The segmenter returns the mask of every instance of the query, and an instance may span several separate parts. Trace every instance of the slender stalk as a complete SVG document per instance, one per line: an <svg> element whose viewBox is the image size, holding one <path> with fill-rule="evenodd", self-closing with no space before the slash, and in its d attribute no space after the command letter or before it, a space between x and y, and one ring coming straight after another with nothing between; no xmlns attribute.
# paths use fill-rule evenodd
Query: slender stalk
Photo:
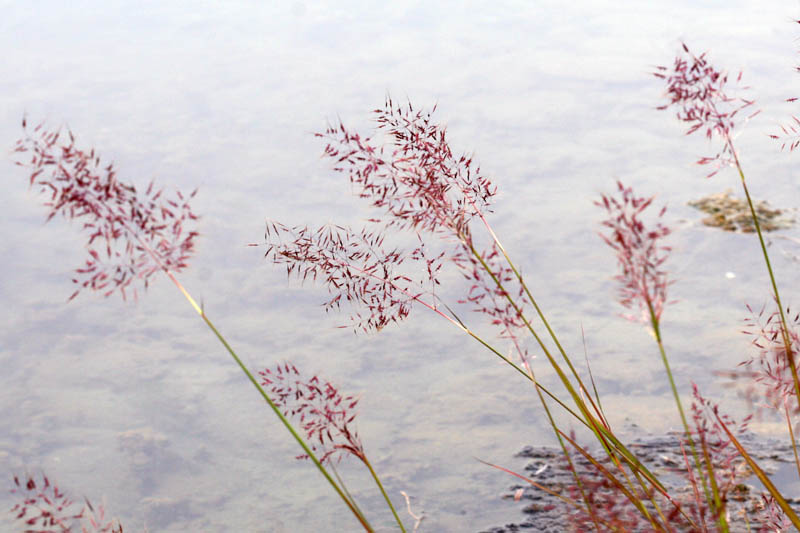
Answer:
<svg viewBox="0 0 800 533"><path fill-rule="evenodd" d="M661 334L659 321L654 312L651 302L647 302L651 318L651 323L655 337L659 350L676 404L686 434L691 444L691 435L688 424L682 404L671 370L665 350Z"/></svg>
<svg viewBox="0 0 800 533"><path fill-rule="evenodd" d="M653 526L655 531L660 531L665 529L657 523L645 507L640 499L633 494L612 474L584 449L580 446L572 439L562 432L562 436L578 451L601 473L624 494L627 498Z"/></svg>
<svg viewBox="0 0 800 533"><path fill-rule="evenodd" d="M512 306L518 317L522 319L528 330L537 342L540 348L547 358L553 368L556 372L575 403L582 413L587 421L592 417L585 404L566 375L552 355L543 341L522 312L519 306L510 295L502 283L493 272L482 256L470 242L469 247L474 257L478 260L482 267L490 276L497 287L502 291L506 298ZM582 389L586 389L579 380ZM601 440L598 434L598 440Z"/></svg>
<svg viewBox="0 0 800 533"><path fill-rule="evenodd" d="M604 417L601 414L600 423L595 426L605 439L611 443L616 451L620 453L627 464L629 464L634 472L641 472L650 484L656 488L660 493L670 499L664 487L658 480L613 434L604 421ZM532 375L532 370L530 375L520 368L501 353L478 336L461 325L463 329L471 336L492 352L514 368L535 385L542 392L556 402L579 422L588 429L592 429L591 425L551 392ZM547 413L549 407L545 406Z"/></svg>
<svg viewBox="0 0 800 533"><path fill-rule="evenodd" d="M557 362L553 357L520 308L480 254L470 242L468 245L473 255L492 279L495 284L500 289L514 309L518 317L523 320L527 328L538 343L542 351L546 356L575 403L584 416L588 426L593 432L605 450L622 472L628 483L632 488L632 483L617 460L616 455L604 437L603 433L612 434L609 430L600 424L591 413ZM582 390L587 390L562 347L561 353L576 377ZM634 504L639 509L644 510L645 516L649 521L654 520L638 500ZM598 408L589 395L589 400L597 412ZM548 328L554 338L555 335L548 326ZM541 318L546 322L542 314ZM626 495L632 493L626 491ZM557 345L560 346L556 340Z"/></svg>
<svg viewBox="0 0 800 533"><path fill-rule="evenodd" d="M586 512L580 504L573 500L564 496L559 492L553 490L531 479L511 470L498 465L475 458L480 462L488 466L495 468L527 482L534 487L545 492L580 511L586 513ZM612 531L622 533L623 531L618 527L606 521L599 517L596 517L598 521Z"/></svg>
<svg viewBox="0 0 800 533"><path fill-rule="evenodd" d="M593 431L598 439L606 448L608 453L611 453L595 426L591 422L594 418L568 378L552 355L519 306L510 295L502 283L493 272L482 256L470 242L469 247L472 253L492 279L496 286L500 289L514 309L518 317L522 319L527 328L539 345L540 348L559 377L575 403L589 424L589 428ZM582 390L587 390L579 378L577 379ZM575 375L576 373L570 363L570 365Z"/></svg>
<svg viewBox="0 0 800 533"><path fill-rule="evenodd" d="M204 311L172 273L161 261L159 257L140 236L124 223L124 226L142 245L189 302L205 323L223 345L234 360L272 410L319 470L362 525L366 531L370 532L374 531L364 516L333 479L305 441L297 432L289 421L271 399L247 367L219 331L210 320Z"/></svg>
<svg viewBox="0 0 800 533"><path fill-rule="evenodd" d="M223 345L244 373L286 428L300 445L304 452L313 462L329 483L354 514L366 531L370 532L374 531L366 519L346 496L327 471L304 440L296 431L293 426L269 397L253 375L242 361L203 311L201 310L200 315L203 320Z"/></svg>
<svg viewBox="0 0 800 533"><path fill-rule="evenodd" d="M747 533L751 533L752 531L751 525L745 509L741 510L741 514L745 523Z"/></svg>
<svg viewBox="0 0 800 533"><path fill-rule="evenodd" d="M701 510L701 501L699 492L697 488L697 483L684 446L683 442L679 442L681 450L683 456L687 471L692 487L695 496L695 500L698 506L698 510ZM703 531L707 533L708 529L705 518L704 513L699 513L703 528ZM696 469L700 470L700 465L696 465ZM708 497L706 494L706 502L708 502Z"/></svg>
<svg viewBox="0 0 800 533"><path fill-rule="evenodd" d="M800 479L800 458L798 455L798 453L795 435L793 425L792 425L790 413L788 407L788 403L784 397L784 412L786 417L787 425L792 444L792 448L796 467L797 467L798 473Z"/></svg>
<svg viewBox="0 0 800 533"><path fill-rule="evenodd" d="M584 402L580 400L568 380L559 367L528 320L480 255L471 243L462 238L462 242L468 243L470 250L504 294L535 339L553 367L572 396L576 404L590 422L586 425L590 428L617 465L620 466L610 448L601 434L613 435L609 428L602 427L602 432L586 408ZM539 317L582 390L587 390L580 376L576 370L546 318L527 286L523 278L483 214L472 204L493 240L500 250L523 289L528 299L534 307ZM601 411L589 395L590 402L596 411ZM637 459L634 464L629 462L636 472L638 468L634 465L641 465ZM625 449L624 455L627 460L632 454ZM657 502L653 501L654 505L658 508ZM615 439L616 444L621 444ZM627 475L622 471L627 480ZM649 473L651 480L653 475Z"/></svg>
<svg viewBox="0 0 800 533"><path fill-rule="evenodd" d="M585 360L590 379L597 404L598 414L605 427L610 429L610 426L604 413L600 398L590 366L589 361L584 330L582 324L581 329L581 335L584 347Z"/></svg>
<svg viewBox="0 0 800 533"><path fill-rule="evenodd" d="M329 466L342 490L347 497L351 502L357 511L363 515L363 512L348 489L343 479L342 479L334 465L329 463Z"/></svg>
<svg viewBox="0 0 800 533"><path fill-rule="evenodd" d="M646 488L643 480L638 472L634 471L633 473L639 483L639 485L644 491L663 523L665 528L670 532L674 531L670 524L670 520L665 516L657 500L653 497L654 495L649 493ZM689 520L690 524L694 525L690 519ZM688 520L688 516L684 514L684 515Z"/></svg>
<svg viewBox="0 0 800 533"><path fill-rule="evenodd" d="M702 449L713 498L710 503L713 503L713 507L714 511L717 516L717 520L723 533L728 531L728 525L725 516L725 506L720 497L719 489L714 471L714 466L708 450L708 446L703 438L701 444Z"/></svg>
<svg viewBox="0 0 800 533"><path fill-rule="evenodd" d="M778 504L786 516L792 523L796 529L800 530L800 519L778 489L774 485L764 471L758 465L727 426L718 413L714 414L721 427L726 433L734 445L756 475Z"/></svg>
<svg viewBox="0 0 800 533"><path fill-rule="evenodd" d="M760 225L758 217L747 186L744 173L731 139L729 135L726 135L726 140L732 155L741 180L741 184L747 200L769 276L777 307L778 307L782 328L782 337L786 353L786 357L792 374L794 384L796 400L800 409L800 379L797 372L797 367L794 356L789 335L789 330L783 306L781 300L776 280Z"/></svg>
<svg viewBox="0 0 800 533"><path fill-rule="evenodd" d="M586 506L587 512L594 523L598 532L601 531L596 514L586 494L581 480L568 449L561 436L562 432L558 427L554 419L545 399L542 394L542 391L530 365L524 362L530 379L533 383L541 403L545 411L546 415L558 441L568 465L569 470L572 472L574 478L582 499Z"/></svg>
<svg viewBox="0 0 800 533"><path fill-rule="evenodd" d="M706 478L701 467L701 463L682 404L671 370L665 350L662 335L660 329L660 322L651 303L648 298L647 303L651 321L652 330L655 337L668 379L684 429L685 434L691 450L696 468L700 477L706 501L712 503L712 494L710 494ZM727 525L721 523L722 531L727 531Z"/></svg>
<svg viewBox="0 0 800 533"><path fill-rule="evenodd" d="M498 350L487 342L473 331L467 327L465 323L457 317L452 317L444 312L435 305L422 299L420 294L415 294L399 286L392 280L379 276L373 272L362 269L352 265L347 265L353 270L362 274L373 278L383 283L390 284L394 288L414 301L427 308L449 322L454 326L474 339L529 380L533 381L546 394L555 401L570 414L579 421L588 427L587 423L561 400L530 376L526 372ZM199 306L193 303L198 312L201 312Z"/></svg>
<svg viewBox="0 0 800 533"><path fill-rule="evenodd" d="M615 453L613 453L602 433L614 436L608 427L604 424L598 424L565 375L517 304L505 289L502 283L492 271L483 258L474 247L471 240L460 236L460 240L465 244L507 299L541 348L556 371L575 402L587 419L577 418L591 429L622 473L628 483L632 488L632 483L618 461ZM506 259L510 267L524 289L528 297L577 381L582 390L586 390L585 386L540 308L525 284L523 278L516 268L488 222L472 201L475 211L484 223L488 231ZM526 364L529 374L529 378L535 385L541 402L544 407L551 425L555 431L564 454L571 466L570 455L560 436L561 432L553 420L548 407L542 395L538 382L533 375L530 366ZM595 524L599 529L588 501L585 496L581 482L573 468L578 486ZM623 457L629 459L633 455L614 437L615 445L624 449ZM636 473L641 465L635 458L633 462L628 460ZM600 414L601 422L603 418L602 412L589 396L589 400L594 408ZM663 487L656 481L654 485L663 491ZM656 501L652 500L660 515L661 513ZM645 509L645 515L648 520L653 521ZM651 481L654 476L647 472ZM565 407L561 401L557 400L559 404ZM501 355L503 359L510 363L506 358ZM641 481L637 474L637 480ZM515 368L520 369L512 364Z"/></svg>
<svg viewBox="0 0 800 533"><path fill-rule="evenodd" d="M528 299L534 308L539 318L542 322L565 362L578 383L582 388L586 389L579 374L572 363L554 331L547 320L542 310L531 293L523 277L516 267L495 233L487 221L481 213L481 217L490 234L506 260L508 264L524 291Z"/></svg>
<svg viewBox="0 0 800 533"><path fill-rule="evenodd" d="M600 418L602 423L595 425L605 439L611 443L616 451L620 453L634 471L643 473L648 482L656 488L664 497L669 497L664 487L656 477L626 447L622 444ZM531 375L511 361L499 351L466 327L459 321L456 325L520 373L527 379L533 382L539 390L548 396L584 426L588 429L592 429L591 425L562 401Z"/></svg>
<svg viewBox="0 0 800 533"><path fill-rule="evenodd" d="M380 480L366 456L359 457L367 467L380 490L392 513L400 529L404 533L406 533L406 530L396 511L396 510L386 492Z"/></svg>
<svg viewBox="0 0 800 533"><path fill-rule="evenodd" d="M573 366L571 362L554 331L551 327L544 314L529 289L522 275L518 270L490 224L482 212L477 206L470 195L465 195L475 212L481 220L494 243L498 247L521 286L536 312L572 373L581 387L586 389L579 375ZM470 241L469 246L471 250L479 259L490 274L491 272L479 256ZM530 325L526 322L530 330ZM534 335L538 340L538 336Z"/></svg>

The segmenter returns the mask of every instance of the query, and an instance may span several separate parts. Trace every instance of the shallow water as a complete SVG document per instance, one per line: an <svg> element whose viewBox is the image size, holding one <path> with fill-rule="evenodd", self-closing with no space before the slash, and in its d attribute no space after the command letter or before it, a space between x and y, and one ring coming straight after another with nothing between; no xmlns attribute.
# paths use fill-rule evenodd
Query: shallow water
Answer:
<svg viewBox="0 0 800 533"><path fill-rule="evenodd" d="M437 110L457 150L472 150L502 192L491 219L571 353L582 354L581 327L607 410L620 427L628 418L656 432L677 424L655 347L645 330L616 316L613 257L594 234L601 215L591 202L618 178L670 205L675 300L664 314L664 332L678 382L687 390L690 378L734 410L740 406L709 370L731 368L747 355L747 339L738 335L746 301L757 307L768 299L768 288L754 236L727 234L700 226L687 201L738 186L730 172L706 181L692 161L712 150L701 138L687 138L669 114L654 111L662 89L648 74L654 64L670 62L682 39L732 69L742 67L764 111L738 140L753 194L777 207L793 207L796 196L792 159L765 137L795 109L780 102L797 93L795 12L764 9L749 2L658 2L622 7L619 2L508 2L489 9L477 4L448 3L377 7L352 1L324 7L300 2L263 6L247 3L103 3L5 3L0 24L0 43L7 52L0 69L0 146L13 146L22 116L70 126L84 146L94 145L130 181L143 185L151 179L186 190L200 186L194 210L201 215L199 250L182 280L250 365L258 369L286 359L361 396L358 431L389 492L401 503L400 490L413 495L413 508L426 510L425 531L466 531L517 520L518 506L500 499L510 479L475 462L475 457L517 468L524 463L511 455L527 444L548 444L552 438L531 389L470 340L418 309L405 324L365 337L337 327L347 316L324 314L325 288L287 284L284 272L263 263L259 250L244 246L261 238L265 217L292 223L358 222L369 216L320 156L322 145L310 134L325 127L326 116L363 130L387 92ZM284 431L174 288L163 278L136 305L87 294L68 304L70 271L84 261L77 226L57 219L44 226L42 207L20 171L8 163L1 205L4 233L0 257L3 331L0 339L0 465L5 472L42 469L73 493L104 501L130 531L348 531L356 525L310 465L291 459L297 452ZM391 518L357 464L344 462L340 469L376 524L391 530ZM772 254L789 303L798 265L781 252ZM773 251L793 251L791 242L775 240ZM445 295L457 300L464 287L454 284ZM553 377L541 363L540 379Z"/></svg>

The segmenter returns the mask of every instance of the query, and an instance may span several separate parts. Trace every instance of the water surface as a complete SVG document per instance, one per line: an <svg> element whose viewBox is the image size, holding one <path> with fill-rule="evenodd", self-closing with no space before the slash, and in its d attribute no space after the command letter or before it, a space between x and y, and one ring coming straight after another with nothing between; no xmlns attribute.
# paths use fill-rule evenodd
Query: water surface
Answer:
<svg viewBox="0 0 800 533"><path fill-rule="evenodd" d="M758 306L768 299L768 289L754 236L725 234L685 221L699 218L685 202L738 185L730 173L706 181L692 161L714 149L699 138L686 138L669 114L654 111L662 89L648 74L655 64L671 62L681 39L733 70L743 67L764 111L739 139L754 194L784 208L794 205L793 160L765 136L793 110L781 100L797 94L795 5L765 9L750 2L588 2L422 3L380 6L374 3L134 2L41 2L3 2L0 42L6 52L0 68L0 146L13 146L22 116L72 128L84 146L94 146L118 167L122 178L143 186L151 179L186 190L200 187L194 210L202 215L198 253L182 279L253 369L287 359L362 396L358 427L367 451L396 501L403 490L427 513L424 531L469 531L518 519L518 506L498 498L511 480L475 462L476 457L514 467L523 465L511 455L525 444L553 441L531 388L467 337L419 309L403 324L366 337L336 328L347 316L323 313L324 288L286 283L284 272L263 263L259 250L245 246L261 238L265 217L291 223L359 223L370 214L320 156L322 144L311 135L339 117L356 129L370 128L370 113L388 94L437 109L456 150L473 151L501 191L491 219L571 353L582 354L581 330L612 421L621 427L629 418L658 433L678 423L652 340L642 328L618 318L613 281L614 258L595 235L600 214L591 202L619 178L671 207L675 304L664 313L664 331L678 381L686 392L690 378L736 410L735 397L708 370L732 367L747 355L747 339L738 335L746 301ZM101 500L133 531L347 531L357 526L311 465L293 460L296 447L176 290L163 278L136 305L85 293L68 305L70 271L84 261L78 226L57 219L44 226L43 211L23 172L6 164L0 258L3 333L0 337L0 464L4 472L45 471L76 495ZM340 469L377 524L391 529L391 519L358 464L344 462ZM798 265L781 253L791 242L775 241L775 265L790 300ZM455 278L444 294L456 301L465 289ZM540 359L540 378L553 378Z"/></svg>

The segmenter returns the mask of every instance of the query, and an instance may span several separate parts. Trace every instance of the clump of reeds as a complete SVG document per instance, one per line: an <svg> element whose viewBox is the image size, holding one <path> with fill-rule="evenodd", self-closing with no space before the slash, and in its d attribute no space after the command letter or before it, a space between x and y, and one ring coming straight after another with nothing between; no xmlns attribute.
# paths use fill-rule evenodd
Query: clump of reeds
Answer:
<svg viewBox="0 0 800 533"><path fill-rule="evenodd" d="M688 418L669 363L661 326L671 280L667 269L669 225L664 222L665 208L650 216L653 200L618 182L616 194L602 195L597 204L605 210L602 237L618 256L619 303L636 313L627 317L645 323L653 334L682 426L676 440L685 460L679 471L691 490L674 494L616 434L604 412L593 378L588 386L488 219L496 189L470 155L452 150L444 127L429 112L387 99L383 107L375 110L376 136L365 136L338 122L317 135L327 142L323 153L376 213L362 229L328 224L318 228L267 221L263 246L266 260L286 268L288 276L319 281L330 291L325 311L348 306L354 330L373 333L406 318L415 306L426 309L472 338L530 382L558 442L573 483L566 494L493 464L562 500L573 528L582 531L730 531L729 494L749 471L764 485L761 525L779 530L790 524L800 530L800 518L740 440L748 419L738 425L692 384L693 400ZM347 455L358 458L373 476L402 531L404 526L368 460L353 424L358 398L341 394L336 386L315 376L306 378L289 362L262 371L260 384L172 274L184 267L197 233L182 227L196 218L187 204L193 194L168 200L151 186L140 196L134 187L118 183L112 166L102 167L94 153L76 150L71 133L69 143L59 144L59 133L37 129L17 145L21 154L32 152L30 180L49 194L50 219L57 213L82 221L89 234L90 258L75 278L80 288L123 292L134 278L147 279L162 270L180 289L303 449L302 458L310 458L367 531L373 530L340 479L334 481L325 466ZM696 57L685 44L671 67L657 67L655 76L665 81L668 102L658 109L673 109L691 134L699 131L720 145L714 155L701 157L697 163L711 166L709 178L727 166L737 168L767 269L776 312L754 330L759 355L744 362L745 375L758 385L765 385L767 403L784 412L793 448L795 443L792 415L800 411L800 379L797 373L797 335L790 328L734 140L735 129L758 113L753 100L736 95L731 85L742 81L742 73L732 77L712 65L704 53ZM479 335L441 296L442 270L451 266L467 280L460 303L468 305L475 318L494 326L499 337L511 343L515 357L506 356L494 340ZM532 343L555 374L557 388L544 386L537 378L527 344ZM583 446L555 413L587 429L595 445ZM411 235L417 244L406 250L388 241L401 230ZM98 238L105 249L90 248Z"/></svg>
<svg viewBox="0 0 800 533"><path fill-rule="evenodd" d="M129 287L138 279L146 289L155 273L163 272L182 293L302 449L304 457L309 458L367 532L373 529L340 478L335 479L323 463L335 453L346 451L358 457L369 470L385 499L400 529L405 530L392 503L351 427L356 414L350 413L344 422L336 415L342 413L324 402L342 402L337 389L327 382L318 390L316 375L306 382L298 379L291 384L285 381L286 376L265 369L261 383L243 362L175 275L186 267L199 232L192 227L199 217L192 212L190 202L197 192L185 195L178 191L170 195L150 183L144 191L120 180L112 164L104 164L94 149L86 150L77 147L73 133L47 129L41 123L29 131L27 121L23 119L24 136L15 144L16 164L29 172L29 185L38 187L45 198L48 222L57 215L81 223L81 229L87 236L86 248L89 255L84 265L76 269L73 281L79 287L68 299L73 300L83 288L100 292L107 297L117 291L125 298ZM307 438L338 435L347 435L350 439L347 446L337 443L320 458L316 456L314 447L303 438L288 418L298 414ZM307 406L283 411L287 404L286 387L291 388L295 401L302 397L307 401L322 401L327 410L323 412ZM45 488L35 497L49 502L48 489L60 497L61 493L44 477ZM27 497L20 510L26 514L37 502ZM297 368L286 363L285 369L298 377ZM35 491L35 482L30 478L25 486ZM350 398L348 403L351 411L356 401ZM275 387L275 380L281 382L283 388ZM68 505L64 502L58 509L64 510ZM272 395L265 390L269 384Z"/></svg>
<svg viewBox="0 0 800 533"><path fill-rule="evenodd" d="M722 146L715 155L699 158L699 164L714 163L715 167L709 177L724 167L732 167L737 170L755 228L766 267L776 311L768 320L769 331L762 328L757 335L765 344L754 343L760 350L760 370L752 370L754 359L748 359L744 366L750 369L755 383L769 382L767 397L774 407L785 410L787 427L799 472L800 468L790 410L795 411L800 404L800 379L797 372L797 363L792 331L788 322L757 213L747 185L744 171L734 141L735 128L758 114L754 100L733 94L737 90L729 87L732 79L727 73L714 67L703 53L698 56L692 53L686 45L682 43L682 53L677 56L672 68L658 67L655 76L666 81L668 103L659 109L676 108L678 119L690 125L687 134L702 130L710 141L717 140ZM714 417L733 445L767 490L771 502L776 503L794 526L800 528L800 521L783 496L744 448L715 408ZM736 76L735 83L742 82L742 72Z"/></svg>
<svg viewBox="0 0 800 533"><path fill-rule="evenodd" d="M644 501L655 500L654 487L664 491L660 483L617 438L605 418L596 393L593 397L523 278L491 226L486 216L496 189L477 168L470 154L457 155L448 142L445 128L433 120L433 111L414 110L413 104L397 105L388 97L383 108L375 110L378 139L352 131L340 122L319 135L328 141L323 153L334 161L334 170L347 175L357 194L377 211L363 229L329 225L314 229L268 221L265 236L265 258L286 268L288 276L323 281L332 295L325 306L327 310L349 303L353 325L367 333L406 318L415 304L426 308L467 334L527 378L534 387L568 463L573 454L592 457L569 437L550 410L555 406L592 431L611 460L611 468L602 470L607 481L629 494L634 511L655 527L664 521ZM621 217L615 212L606 225L617 232L611 236L628 268L625 276L628 304L635 305L644 294L648 320L658 332L658 321L666 300L667 279L661 268L666 250L659 241L670 232L661 224L654 230L645 230L638 217L651 202L620 185L623 200L603 198L609 209L633 210ZM468 304L475 315L496 327L500 338L510 339L519 363L509 358L489 339L481 337L440 297L441 272L448 264L461 272L469 284L461 303ZM532 338L558 376L568 400L538 382L526 346L527 336ZM580 496L571 501L598 526L608 520L597 513L581 479L575 473L575 483ZM410 231L418 245L408 251L387 242L388 229ZM556 346L553 352L545 337ZM534 326L534 316L542 326ZM680 510L676 502L668 504Z"/></svg>
<svg viewBox="0 0 800 533"><path fill-rule="evenodd" d="M670 496L660 481L642 465L613 432L604 415L597 390L586 385L486 217L495 188L476 168L470 155L456 155L447 142L446 129L433 120L432 114L387 100L384 108L375 110L378 135L385 134L383 141L351 131L342 122L317 135L328 140L323 154L334 160L334 170L347 175L357 194L379 212L363 230L332 226L315 229L269 222L265 236L266 258L287 268L288 275L323 280L332 295L325 309L351 303L353 324L364 331L377 330L407 317L415 303L427 308L471 336L532 381L575 480L575 490L568 502L580 518L577 525L612 530L634 530L646 527L658 531L715 529L729 531L726 497L736 479L732 471L736 456L764 482L770 502L774 502L792 523L800 525L796 515L741 444L732 421L695 389L691 417L687 417L669 363L662 334L662 317L670 281L665 265L670 249L664 242L671 230L663 221L665 207L658 212L655 224L642 219L654 198L637 196L631 188L618 183L619 196L603 195L597 204L607 210L603 238L616 252L620 269L620 302L648 325L656 341L684 431L679 444L685 448L686 476L693 488L690 499ZM654 75L666 81L668 102L659 109L676 108L678 119L688 124L688 134L702 130L706 137L723 141L716 155L701 158L698 163L713 166L709 178L728 165L738 169L769 274L774 299L782 310L777 284L733 140L734 128L757 114L753 100L731 95L729 75L716 69L704 55L694 56L685 44L672 68L658 67ZM463 272L470 285L461 303L471 303L474 311L497 327L502 337L510 338L519 358L519 365L504 356L491 341L478 336L435 291L440 282L439 272L448 262ZM522 337L530 334L555 372L567 397L544 388L536 378ZM596 457L568 436L549 410L554 404L592 432L605 455ZM784 396L798 396L797 375L789 333L783 311L778 311L784 356L778 356L788 369L789 383L782 389ZM402 250L385 242L389 227L413 232L420 244L416 249ZM571 463L574 454L594 465L594 479L581 479ZM557 347L554 353L544 341L545 335ZM532 324L534 315L542 326Z"/></svg>

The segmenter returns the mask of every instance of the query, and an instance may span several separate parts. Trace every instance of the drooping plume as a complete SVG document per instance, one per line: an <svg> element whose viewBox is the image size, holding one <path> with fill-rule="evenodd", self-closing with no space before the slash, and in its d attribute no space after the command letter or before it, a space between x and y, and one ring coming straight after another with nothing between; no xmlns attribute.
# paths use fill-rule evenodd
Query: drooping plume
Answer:
<svg viewBox="0 0 800 533"><path fill-rule="evenodd" d="M142 192L133 185L120 181L112 163L104 163L94 149L84 150L77 147L73 133L46 129L41 124L30 130L23 119L24 137L17 141L14 151L18 156L16 164L30 170L29 186L36 185L47 199L43 204L49 209L47 221L59 214L68 219L80 222L87 237L86 249L89 256L82 267L76 269L73 281L78 287L69 299L74 298L83 289L97 290L108 296L118 290L125 299L128 287L136 280L141 280L146 288L152 275L163 269L178 272L186 267L198 233L192 226L198 217L193 213L189 202L197 190L186 196L177 191L173 197L151 184Z"/></svg>

